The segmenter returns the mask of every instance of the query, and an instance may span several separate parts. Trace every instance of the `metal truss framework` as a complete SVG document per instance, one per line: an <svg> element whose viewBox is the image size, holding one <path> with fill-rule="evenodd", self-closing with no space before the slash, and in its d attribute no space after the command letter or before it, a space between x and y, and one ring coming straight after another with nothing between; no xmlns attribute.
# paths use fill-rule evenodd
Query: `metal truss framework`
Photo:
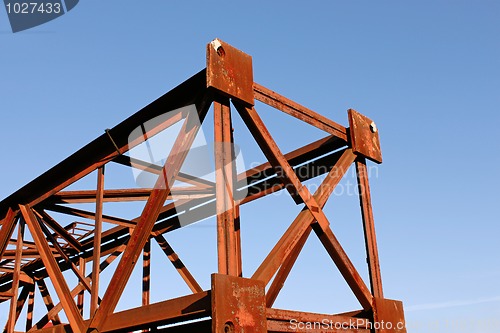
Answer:
<svg viewBox="0 0 500 333"><path fill-rule="evenodd" d="M294 332L289 321L316 322L327 320L334 325L306 330L310 332L405 332L402 302L384 299L378 256L366 163L367 159L378 163L382 161L377 128L370 119L353 110L348 111L350 128L346 128L254 82L251 57L218 39L207 45L207 68L192 77L101 136L0 203L0 302L11 302L5 332L13 333L22 310L26 311L26 332L129 332L135 330L160 330L166 332ZM312 232L318 237L360 304L360 311L336 314L321 314L275 309L273 304L305 243ZM215 152L216 182L207 184L181 173L180 169L199 129L189 118L173 117L147 130L143 136L151 137L178 122L184 123L163 168L130 157L126 153L141 142L142 136L129 137L135 128L163 112L195 104L198 115L202 121L213 104L215 141L223 144ZM242 274L239 206L285 189L303 208L272 250L254 273L244 278ZM354 163L356 168L370 282L367 286L332 231L323 207L348 169ZM182 226L176 212L181 208L198 212L182 217L195 221L214 214L205 206L216 206L218 270L211 278L211 290L203 290L165 238L165 234ZM255 109L255 99L328 133L325 138L286 154L281 151ZM149 297L150 249L152 241L157 242L191 290L193 294L152 304ZM238 174L234 164L234 150L228 148L233 141L231 107L237 111L269 162ZM109 163L117 163L150 172L158 177L154 188L105 189L105 166ZM143 290L141 307L119 312L115 309L141 253L143 264ZM131 220L103 214L103 202L146 201L141 216ZM96 170L98 174L96 188L84 191L68 191L68 186ZM65 226L57 222L51 212L90 219L93 223L76 222ZM118 263L109 284L100 286L100 273L116 259ZM322 173L328 173L315 193L310 192L303 182ZM248 192L243 200L237 202L231 193L248 183ZM95 212L69 207L67 203L94 203ZM73 271L79 283L71 289L62 272ZM37 322L33 321L34 306L44 308L47 314ZM178 179L193 185L188 188L169 188ZM173 190L185 193L176 203L168 201ZM90 297L90 313L83 319L84 297ZM46 283L51 283L59 301L55 305ZM365 319L360 326L345 328L352 320ZM35 293L40 293L44 304L34 304ZM103 230L102 222L116 224L112 229ZM61 322L60 311L65 313L68 323ZM86 263L92 263L92 272L85 272ZM99 288L106 291L101 299L98 294Z"/></svg>

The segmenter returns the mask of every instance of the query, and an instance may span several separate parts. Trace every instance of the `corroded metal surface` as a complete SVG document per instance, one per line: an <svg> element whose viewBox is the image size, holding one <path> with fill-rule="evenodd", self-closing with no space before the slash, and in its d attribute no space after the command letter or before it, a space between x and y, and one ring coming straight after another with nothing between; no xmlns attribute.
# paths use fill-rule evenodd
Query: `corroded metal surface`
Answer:
<svg viewBox="0 0 500 333"><path fill-rule="evenodd" d="M350 128L350 135L353 151L377 163L382 163L382 157L378 129L374 121L354 110L350 109L348 112Z"/></svg>
<svg viewBox="0 0 500 333"><path fill-rule="evenodd" d="M145 107L30 183L0 202L0 303L7 302L9 310L5 333L21 331L51 333L128 332L136 330L166 332L303 332L302 325L329 322L330 326L308 329L307 332L339 332L337 326L357 322L341 332L405 333L402 302L384 299L366 162L366 158L380 164L382 160L378 131L372 120L353 110L349 110L349 129L253 81L252 57L218 39L207 45L207 68ZM323 314L272 308L308 237L317 237L359 302L360 309L349 313ZM285 189L303 208L255 271L243 277L240 232L240 206ZM342 178L354 163L356 168L370 282L364 281L334 233L323 208ZM171 231L214 215L217 222L217 265L210 290L202 290L199 282L167 240ZM325 132L325 137L290 152L283 152L268 130L254 104L255 99ZM181 168L196 135L212 106L215 149L215 182L181 172ZM193 294L151 303L151 274L153 263L150 258L152 243L156 243ZM266 162L240 173L236 170L232 117L237 111L266 158ZM130 150L178 123L182 125L164 162L157 164L130 155ZM151 187L108 188L105 180L111 163L147 173L156 180ZM117 302L122 298L133 269L142 260L141 306L123 311L116 311ZM103 202L144 203L141 214L133 219L103 214ZM90 188L76 189L67 187L93 173L98 173L97 182ZM312 194L303 182L326 174L317 190ZM103 270L111 271L112 275L109 281L100 277ZM381 326L381 322L390 322L392 327ZM176 181L190 186L176 186ZM236 192L245 193L238 198Z"/></svg>
<svg viewBox="0 0 500 333"><path fill-rule="evenodd" d="M207 86L214 88L226 95L241 101L250 105L254 105L253 88L253 80L252 59L249 55L218 39L216 39L207 45Z"/></svg>
<svg viewBox="0 0 500 333"><path fill-rule="evenodd" d="M267 332L266 322L265 285L263 281L248 279L226 275L214 274L212 278L212 332L228 332L241 333L245 332L260 333Z"/></svg>

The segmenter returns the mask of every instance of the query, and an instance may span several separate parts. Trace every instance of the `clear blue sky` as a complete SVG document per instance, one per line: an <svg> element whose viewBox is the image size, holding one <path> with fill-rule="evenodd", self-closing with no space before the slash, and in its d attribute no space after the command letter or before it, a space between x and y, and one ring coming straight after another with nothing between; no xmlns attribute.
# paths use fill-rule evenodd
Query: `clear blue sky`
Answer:
<svg viewBox="0 0 500 333"><path fill-rule="evenodd" d="M374 172L371 183L385 293L387 297L404 300L410 332L450 332L491 333L500 331L500 307L499 206L500 90L500 2L496 1L295 1L199 1L195 3L167 1L84 0L69 13L40 27L12 35L4 8L0 9L0 96L1 130L0 197L5 197L64 158L205 66L205 45L216 36L253 55L255 80L347 126L347 108L354 108L375 120L380 131L384 162ZM325 313L357 308L355 303L313 234L276 305ZM242 210L245 273L249 275L301 208L283 194ZM361 230L356 197L337 194L325 208L335 231L364 276ZM197 243L188 242L187 230L168 237L208 288L208 273L217 269L197 263L197 259L215 251L213 225L208 222L206 228L191 228ZM263 117L285 152L323 135L270 110ZM253 162L253 143L243 130L241 146L248 147L249 163ZM167 272L176 278L169 266ZM127 299L120 306L127 307Z"/></svg>

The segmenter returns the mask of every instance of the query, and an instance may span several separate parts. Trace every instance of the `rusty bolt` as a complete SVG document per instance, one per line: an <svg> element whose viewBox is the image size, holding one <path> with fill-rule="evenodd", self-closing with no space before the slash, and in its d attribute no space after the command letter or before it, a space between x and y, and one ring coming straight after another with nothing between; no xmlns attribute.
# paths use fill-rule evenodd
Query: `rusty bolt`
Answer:
<svg viewBox="0 0 500 333"><path fill-rule="evenodd" d="M224 333L234 333L235 329L233 322L229 321L225 323L224 328Z"/></svg>
<svg viewBox="0 0 500 333"><path fill-rule="evenodd" d="M221 43L217 38L210 43L215 50L219 56L224 57L225 55L225 51Z"/></svg>

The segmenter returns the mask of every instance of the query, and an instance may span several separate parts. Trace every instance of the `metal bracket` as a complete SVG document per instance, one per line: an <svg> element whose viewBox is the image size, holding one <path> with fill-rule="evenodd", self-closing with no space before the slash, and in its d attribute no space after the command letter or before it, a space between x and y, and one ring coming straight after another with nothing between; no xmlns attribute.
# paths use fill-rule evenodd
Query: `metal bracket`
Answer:
<svg viewBox="0 0 500 333"><path fill-rule="evenodd" d="M230 332L234 333L238 332L267 333L267 325L265 295L265 286L263 281L218 274L212 274L212 332Z"/></svg>
<svg viewBox="0 0 500 333"><path fill-rule="evenodd" d="M376 333L406 333L406 327L403 308L403 302L394 300L379 298L374 298L374 321L373 325Z"/></svg>
<svg viewBox="0 0 500 333"><path fill-rule="evenodd" d="M350 128L350 138L353 152L363 156L378 164L382 163L382 158L378 130L376 125L372 120L356 111L349 108L348 113Z"/></svg>
<svg viewBox="0 0 500 333"><path fill-rule="evenodd" d="M215 89L230 97L242 102L248 106L254 106L253 79L252 57L230 45L218 39L215 39L207 45L207 86Z"/></svg>

